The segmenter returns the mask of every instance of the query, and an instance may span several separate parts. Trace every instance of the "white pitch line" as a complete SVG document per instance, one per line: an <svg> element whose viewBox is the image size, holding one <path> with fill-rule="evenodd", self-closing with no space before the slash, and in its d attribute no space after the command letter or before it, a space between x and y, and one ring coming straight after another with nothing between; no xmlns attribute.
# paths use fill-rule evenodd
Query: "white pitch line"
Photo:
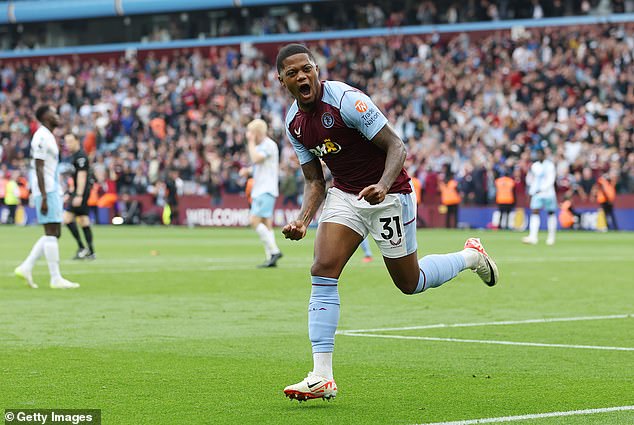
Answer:
<svg viewBox="0 0 634 425"><path fill-rule="evenodd" d="M490 340L463 339L451 338L430 337L418 336L386 335L382 334L360 333L343 332L342 335L360 337L368 337L394 339L417 340L431 341L452 342L473 343L490 344L524 346L546 347L563 348L590 349L617 351L634 351L634 348L628 347L595 346L587 345L558 344L521 342Z"/></svg>
<svg viewBox="0 0 634 425"><path fill-rule="evenodd" d="M534 262L569 262L573 263L606 262L619 262L631 260L631 257L622 256L624 257L608 257L604 258L598 257L542 257L530 258ZM193 257L185 259L172 256L168 254L160 254L164 261L189 262L242 262L251 258L260 260L260 256L234 258L226 257L215 258L211 257ZM157 259L140 256L136 258L115 258L101 257L97 260L101 263L123 264L128 263L134 264L143 263L155 263ZM508 263L525 262L527 258L521 257L496 257L496 261L502 263ZM13 266L23 260L20 258L14 259L0 259L0 266ZM378 264L363 265L364 268L382 268L383 264ZM140 249L155 249L160 251L164 247L158 246L148 246ZM77 261L66 260L62 260L62 264L72 264ZM308 264L312 261L310 257L305 257Z"/></svg>
<svg viewBox="0 0 634 425"><path fill-rule="evenodd" d="M235 264L247 264L251 262L255 264L262 261L263 256L253 256L237 258L221 257L191 257L187 258L179 257L173 257L168 255L152 256L148 253L145 257L122 259L124 258L103 258L101 257L96 260L84 260L80 261L74 260L61 260L59 264L66 265L92 267L100 265L116 266L125 265L158 265L167 263L175 265L206 264L220 264L224 265ZM0 266L14 266L21 261L6 260L8 261L0 261ZM301 264L311 265L310 259L308 259Z"/></svg>
<svg viewBox="0 0 634 425"><path fill-rule="evenodd" d="M492 423L497 423L517 421L546 418L582 415L589 415L614 412L634 410L634 406L619 406L615 407L578 410L559 412L553 412L537 414L528 414L524 415L477 419L457 421L428 423L419 425L468 425Z"/></svg>
<svg viewBox="0 0 634 425"><path fill-rule="evenodd" d="M73 269L65 268L65 272L68 276L79 275L98 275L105 274L112 275L127 274L150 273L168 273L183 272L184 267L157 267L155 268L144 268L124 269L120 268L104 269L91 268ZM186 270L191 271L203 272L210 271L258 271L255 265L225 265L198 267L187 267ZM298 269L310 267L306 264L285 263L281 268L288 269ZM6 277L15 277L14 273L7 273ZM45 273L43 269L41 273Z"/></svg>
<svg viewBox="0 0 634 425"><path fill-rule="evenodd" d="M425 329L450 328L487 326L506 325L561 322L598 320L621 319L634 317L634 314L620 314L618 315L590 316L570 317L556 318L534 319L510 321L480 322L451 324L438 324L403 327L381 328L346 330L338 331L339 334L350 333L378 332L381 331L394 331L417 330Z"/></svg>
<svg viewBox="0 0 634 425"><path fill-rule="evenodd" d="M549 257L537 257L529 259L533 263L537 262L544 263L549 263L553 262L562 263L562 262L569 263L576 263L578 262L583 263L590 262L588 263L599 262L616 262L631 261L631 257L626 256L604 257L606 258L598 257L555 257L551 256ZM496 257L495 260L499 263L526 263L526 257Z"/></svg>

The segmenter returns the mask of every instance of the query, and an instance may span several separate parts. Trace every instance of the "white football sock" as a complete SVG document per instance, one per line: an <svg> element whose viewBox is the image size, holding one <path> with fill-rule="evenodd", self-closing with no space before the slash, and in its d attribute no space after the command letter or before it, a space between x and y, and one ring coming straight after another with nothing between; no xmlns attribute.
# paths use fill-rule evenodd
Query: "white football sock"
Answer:
<svg viewBox="0 0 634 425"><path fill-rule="evenodd" d="M321 353L313 353L314 365L313 373L319 376L324 377L328 379L333 379L332 362L332 352L325 352Z"/></svg>
<svg viewBox="0 0 634 425"><path fill-rule="evenodd" d="M529 224L529 235L530 239L537 241L538 239L538 234L540 226L540 218L539 214L531 214Z"/></svg>
<svg viewBox="0 0 634 425"><path fill-rule="evenodd" d="M55 236L46 236L44 244L44 253L46 257L48 264L51 281L54 281L61 277L59 266L59 258L58 241Z"/></svg>
<svg viewBox="0 0 634 425"><path fill-rule="evenodd" d="M273 230L267 228L268 232L267 241L268 239L269 248L271 253L274 254L279 254L280 252L275 240L275 236Z"/></svg>
<svg viewBox="0 0 634 425"><path fill-rule="evenodd" d="M477 250L470 248L464 249L458 253L464 258L466 268L472 269L476 268L480 260L480 254Z"/></svg>
<svg viewBox="0 0 634 425"><path fill-rule="evenodd" d="M22 268L26 270L31 271L34 266L35 262L43 255L44 251L44 244L47 236L41 236L36 242L33 246L31 251L28 256L20 266Z"/></svg>
<svg viewBox="0 0 634 425"><path fill-rule="evenodd" d="M550 214L548 217L547 221L548 233L548 240L554 242L555 240L555 236L557 228L557 218L555 214Z"/></svg>
<svg viewBox="0 0 634 425"><path fill-rule="evenodd" d="M255 230L258 234L261 240L265 250L266 258L269 259L271 255L271 252L268 239L269 238L268 233L268 229L264 223L260 223L256 226Z"/></svg>
<svg viewBox="0 0 634 425"><path fill-rule="evenodd" d="M501 213L497 212L494 212L492 218L492 224L493 228L499 228L502 226L501 221L501 217L502 217Z"/></svg>

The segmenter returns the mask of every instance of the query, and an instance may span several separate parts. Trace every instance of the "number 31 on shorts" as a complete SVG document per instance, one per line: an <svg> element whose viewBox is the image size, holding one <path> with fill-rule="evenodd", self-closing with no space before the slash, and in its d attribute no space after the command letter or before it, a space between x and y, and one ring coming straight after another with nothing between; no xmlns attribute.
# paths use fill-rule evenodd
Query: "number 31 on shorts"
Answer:
<svg viewBox="0 0 634 425"><path fill-rule="evenodd" d="M393 237L395 232L400 239L402 236L402 229L399 216L395 216L391 217L379 218L379 220L382 224L382 228L381 237L386 240L391 240Z"/></svg>

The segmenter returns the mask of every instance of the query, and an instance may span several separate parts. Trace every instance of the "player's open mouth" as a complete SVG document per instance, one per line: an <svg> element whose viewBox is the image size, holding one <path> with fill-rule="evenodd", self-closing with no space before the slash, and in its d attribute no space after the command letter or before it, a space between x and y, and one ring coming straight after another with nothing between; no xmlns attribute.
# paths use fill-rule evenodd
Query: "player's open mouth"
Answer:
<svg viewBox="0 0 634 425"><path fill-rule="evenodd" d="M308 98L309 97L311 93L311 89L309 84L307 83L306 83L299 86L299 91L300 95L304 98Z"/></svg>

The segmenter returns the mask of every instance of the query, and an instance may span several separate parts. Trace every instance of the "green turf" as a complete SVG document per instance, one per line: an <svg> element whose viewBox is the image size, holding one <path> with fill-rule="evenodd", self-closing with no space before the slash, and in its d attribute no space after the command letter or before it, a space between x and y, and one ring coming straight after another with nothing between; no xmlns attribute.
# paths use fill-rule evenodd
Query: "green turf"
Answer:
<svg viewBox="0 0 634 425"><path fill-rule="evenodd" d="M79 290L60 291L48 289L48 272L42 259L35 268L35 278L42 288L31 291L12 277L12 269L27 255L41 228L0 227L0 408L100 408L106 424L412 424L634 405L634 351L623 351L378 338L337 335L334 371L340 393L334 401L290 402L282 396L283 387L302 379L312 366L307 330L307 305L314 230L302 243L278 240L285 255L277 269L255 269L264 258L257 234L247 229L199 229L144 227L100 227L94 230L99 259L93 262L61 261L63 275L82 284ZM404 296L393 286L381 261L363 265L358 252L340 278L341 330L629 314L634 313L634 234L560 233L556 247L521 245L519 233L485 232L480 235L500 267L501 285L488 289L471 272L462 273L455 281L417 296ZM634 347L634 317L622 319L441 328L375 332L387 335L620 347ZM459 250L467 236L478 232L428 230L419 232L419 255ZM634 411L582 416L536 419L521 424L633 424ZM59 243L63 259L73 257L74 243L67 233Z"/></svg>

